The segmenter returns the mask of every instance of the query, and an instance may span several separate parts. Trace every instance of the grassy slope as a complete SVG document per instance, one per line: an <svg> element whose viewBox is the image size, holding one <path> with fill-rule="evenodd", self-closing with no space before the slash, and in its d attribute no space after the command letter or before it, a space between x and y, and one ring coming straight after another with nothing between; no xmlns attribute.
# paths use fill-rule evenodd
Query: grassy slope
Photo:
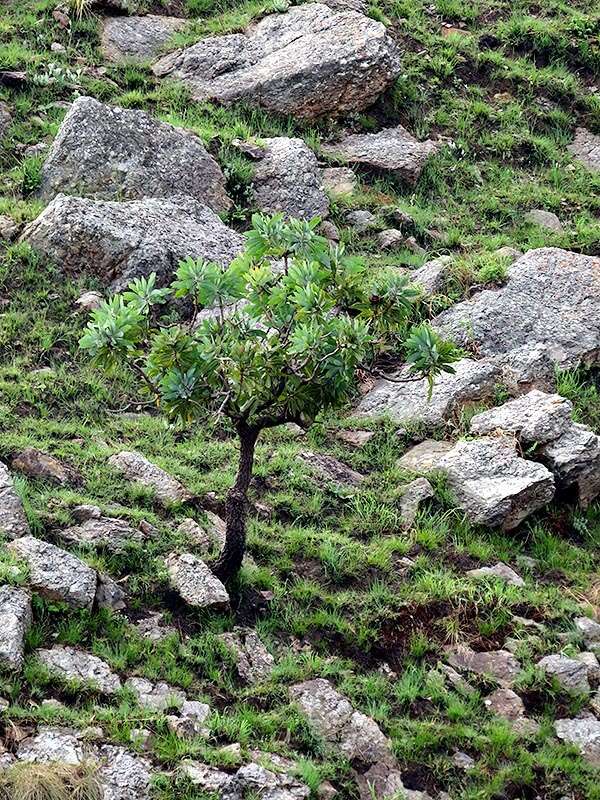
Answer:
<svg viewBox="0 0 600 800"><path fill-rule="evenodd" d="M331 677L361 710L373 715L392 739L410 786L450 792L453 798L600 798L597 775L569 748L552 741L551 720L581 708L581 699L565 696L536 673L532 665L542 655L562 647L557 638L583 603L598 604L598 507L584 513L557 507L510 537L472 528L448 507L443 487L408 535L399 530L397 500L407 479L394 465L406 445L385 422L373 426L377 436L360 452L337 443L332 433L348 420L326 418L301 442L288 432L271 433L259 445L255 497L274 507L272 520L252 520L249 546L257 566L243 573L238 604L231 617L183 614L170 601L159 557L181 543L174 531L189 509L158 510L150 495L128 486L106 467L107 455L121 448L138 448L198 491L223 495L234 473L235 445L228 432L195 428L190 439L152 415L136 413L137 386L124 375L107 378L91 369L76 349L84 321L72 304L83 289L98 288L84 275L71 282L19 245L7 249L0 263L0 296L8 301L0 315L0 458L6 459L26 445L41 447L78 467L85 479L81 489L61 489L23 480L19 484L35 534L53 539L53 529L69 523L72 506L89 501L135 521L148 520L160 531L143 552L135 549L120 558L86 552L88 562L128 581L134 611L164 609L191 637L183 646L177 638L152 646L136 637L126 622L107 614L65 613L59 606L38 603L28 650L53 641L85 646L123 673L167 680L218 708L209 742L182 743L169 734L162 719L137 709L125 693L110 705L79 688L50 685L30 655L23 680L0 677L0 693L12 699L6 718L24 726L43 721L102 725L111 740L128 743L131 728L148 727L154 732L153 755L168 768L187 754L224 764L219 748L230 742L300 756L300 772L313 789L327 777L349 798L354 790L345 764L332 761L286 700L286 684L315 674ZM385 225L387 208L400 207L414 215L416 237L430 256L450 252L457 256L451 299L458 299L470 285L500 278L504 266L489 254L505 243L523 249L550 243L597 255L600 251L600 181L571 160L565 147L578 123L599 131L600 96L590 91L599 70L598 13L594 2L459 2L455 0L378 2L370 12L388 24L404 46L404 71L391 93L371 114L350 120L358 129L398 120L421 136L440 131L456 144L433 160L412 194L390 182L365 179L358 194L333 208L339 222L348 207L371 208ZM20 220L32 219L41 207L31 196L39 175L40 157L23 157L23 148L55 134L74 86L105 101L153 111L162 118L197 130L222 162L237 204L230 221L243 228L250 169L228 144L234 137L297 132L313 146L336 130L333 123L307 129L243 108L227 110L190 104L184 91L157 83L144 67L111 67L100 73L95 17L85 16L64 32L51 16L55 0L15 0L4 5L0 26L0 69L26 69L37 81L24 92L0 91L15 111L15 122L0 153L0 211ZM543 723L539 737L524 742L487 714L481 698L490 686L480 680L475 698L448 690L430 671L446 645L460 640L485 649L501 646L507 635L522 639L518 653L525 667L521 684L529 712ZM265 641L281 655L272 681L258 688L241 690L214 634L229 628L235 619L254 623ZM306 446L330 452L369 475L357 495L348 498L310 482L293 456ZM183 36L188 42L206 33L237 29L270 5L187 0L190 14L200 14ZM528 580L525 590L465 579L464 569L500 559L517 567ZM560 383L584 419L600 424L600 403L592 376L567 376ZM523 212L536 206L557 212L565 224L564 234L549 234L523 221ZM345 233L350 248L381 264L374 241ZM457 747L476 758L476 768L466 776L450 762ZM546 622L546 630L533 636L514 624L513 613ZM166 778L158 789L162 798L199 796ZM418 264L425 258L404 251L384 260L398 264ZM401 577L397 560L408 553L418 563L408 576ZM37 705L51 695L70 701L61 711ZM441 36L441 21L464 25L464 33ZM0 575L17 581L8 557L1 558ZM518 563L521 554L538 560L533 574ZM258 590L273 591L272 603L258 602ZM66 56L50 52L53 41L64 43ZM377 669L382 661L390 665L397 678ZM427 235L433 227L442 233L441 241Z"/></svg>

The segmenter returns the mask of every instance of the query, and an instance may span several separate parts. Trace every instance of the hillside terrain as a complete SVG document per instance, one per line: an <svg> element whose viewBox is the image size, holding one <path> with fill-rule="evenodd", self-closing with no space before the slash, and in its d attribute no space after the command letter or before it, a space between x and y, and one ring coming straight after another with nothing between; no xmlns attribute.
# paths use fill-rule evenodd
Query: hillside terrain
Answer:
<svg viewBox="0 0 600 800"><path fill-rule="evenodd" d="M0 0L0 798L8 800L334 800L600 800L600 9L594 0L372 0L296 4L280 0ZM424 321L461 349L452 374L406 383L405 350L386 353L375 376L359 372L350 402L306 427L290 424L262 432L251 481L247 552L238 579L225 587L209 569L224 543L225 499L237 473L238 441L222 418L186 425L164 418L135 371L99 369L79 345L92 311L135 278L155 272L162 287L187 256L227 265L243 251L256 212L319 220L318 234L366 263L373 275L403 273L417 289L406 330Z"/></svg>

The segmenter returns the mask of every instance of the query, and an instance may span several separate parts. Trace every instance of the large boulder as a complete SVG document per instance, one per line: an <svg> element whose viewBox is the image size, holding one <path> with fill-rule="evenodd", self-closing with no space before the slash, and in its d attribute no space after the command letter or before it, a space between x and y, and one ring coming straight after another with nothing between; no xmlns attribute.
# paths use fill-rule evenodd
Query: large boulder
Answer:
<svg viewBox="0 0 600 800"><path fill-rule="evenodd" d="M5 585L0 587L0 667L19 670L23 664L25 635L31 623L31 600L28 592L20 587Z"/></svg>
<svg viewBox="0 0 600 800"><path fill-rule="evenodd" d="M148 61L158 56L176 31L180 30L187 22L182 18L148 14L143 16L124 16L108 17L102 22L101 43L101 48L105 58L115 62L130 61Z"/></svg>
<svg viewBox="0 0 600 800"><path fill-rule="evenodd" d="M11 538L15 538L29 534L29 526L21 499L15 490L13 481L9 471L5 464L0 461L0 533L6 537Z"/></svg>
<svg viewBox="0 0 600 800"><path fill-rule="evenodd" d="M215 100L226 104L242 100L259 105L271 111L306 119L343 114L366 109L389 86L400 71L399 54L396 45L382 24L354 11L334 12L323 4L312 3L290 9L286 13L269 15L245 32L207 38L192 46L164 57L155 64L154 71L160 77L168 76L186 84L197 101Z"/></svg>
<svg viewBox="0 0 600 800"><path fill-rule="evenodd" d="M574 140L567 148L575 158L591 170L596 172L600 171L600 135L594 134L590 131L584 128L577 128Z"/></svg>
<svg viewBox="0 0 600 800"><path fill-rule="evenodd" d="M140 199L144 197L169 197L175 195L187 195L217 211L228 209L231 203L225 191L225 180L220 168L196 135L155 119L145 112L105 105L89 96L76 99L65 117L43 167L40 194L41 198L48 199L61 192L104 199Z"/></svg>
<svg viewBox="0 0 600 800"><path fill-rule="evenodd" d="M64 680L91 685L100 692L107 695L113 694L121 688L121 680L110 668L108 664L98 657L71 647L65 647L56 645L50 649L41 649L36 651L37 658L48 670L52 674Z"/></svg>
<svg viewBox="0 0 600 800"><path fill-rule="evenodd" d="M401 180L413 184L418 180L428 158L437 151L438 145L430 140L421 143L399 124L393 128L387 128L377 133L351 134L334 144L322 146L324 153L350 163L363 165L370 168L392 174Z"/></svg>
<svg viewBox="0 0 600 800"><path fill-rule="evenodd" d="M210 208L188 197L153 198L124 202L106 201L59 195L48 206L24 231L21 239L71 273L92 272L105 282L111 281L117 290L133 278L156 272L162 283L170 279L180 260L187 257L202 258L227 266L242 250L243 238L226 226Z"/></svg>
<svg viewBox="0 0 600 800"><path fill-rule="evenodd" d="M122 451L109 458L109 464L115 469L124 475L127 479L150 489L154 491L156 498L160 504L166 505L170 503L185 502L193 497L192 493L188 490L175 478L170 475L164 470L151 462L141 454L135 451Z"/></svg>
<svg viewBox="0 0 600 800"><path fill-rule="evenodd" d="M478 414L473 417L470 424L470 432L477 435L491 434L497 431L518 436L525 443L546 443L558 438L573 424L571 418L573 408L571 402L556 394L550 394L537 390L531 392L491 409Z"/></svg>

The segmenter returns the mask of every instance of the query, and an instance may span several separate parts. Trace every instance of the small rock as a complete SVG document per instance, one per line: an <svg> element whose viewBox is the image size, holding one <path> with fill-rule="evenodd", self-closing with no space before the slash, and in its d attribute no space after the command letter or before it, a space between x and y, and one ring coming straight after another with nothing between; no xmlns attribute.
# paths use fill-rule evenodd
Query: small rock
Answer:
<svg viewBox="0 0 600 800"><path fill-rule="evenodd" d="M136 623L135 627L139 634L144 638L150 639L152 641L159 641L169 636L176 635L178 631L173 627L168 625L162 624L163 616L160 612L155 612L140 620Z"/></svg>
<svg viewBox="0 0 600 800"><path fill-rule="evenodd" d="M355 174L351 169L343 167L326 168L321 170L321 179L323 187L333 198L337 199L353 193L357 186L357 180Z"/></svg>
<svg viewBox="0 0 600 800"><path fill-rule="evenodd" d="M399 502L402 528L406 530L411 528L417 515L420 506L423 501L432 498L434 494L433 488L426 478L418 478L406 486L403 494Z"/></svg>
<svg viewBox="0 0 600 800"><path fill-rule="evenodd" d="M324 454L307 451L302 451L297 455L298 460L304 464L326 481L345 486L357 487L364 480L364 476L336 459L330 456Z"/></svg>
<svg viewBox="0 0 600 800"><path fill-rule="evenodd" d="M123 451L109 458L109 464L124 475L127 479L147 487L153 490L159 503L164 506L173 503L189 501L194 496L181 483L159 467L147 460L141 453Z"/></svg>
<svg viewBox="0 0 600 800"><path fill-rule="evenodd" d="M471 770L475 767L476 763L472 757L465 753L461 751L457 751L453 754L452 761L453 765L459 769L465 771Z"/></svg>
<svg viewBox="0 0 600 800"><path fill-rule="evenodd" d="M466 647L457 647L449 652L448 660L451 665L457 669L492 678L502 687L509 688L514 682L521 669L518 661L510 652L503 650L484 652L476 652Z"/></svg>
<svg viewBox="0 0 600 800"><path fill-rule="evenodd" d="M581 127L576 129L574 141L566 148L572 153L574 157L592 171L600 171L600 135L597 135L586 129Z"/></svg>
<svg viewBox="0 0 600 800"><path fill-rule="evenodd" d="M553 654L544 657L537 663L537 667L543 671L546 675L555 679L562 688L568 691L583 692L589 693L590 689L588 678L588 666L580 661L558 654Z"/></svg>
<svg viewBox="0 0 600 800"><path fill-rule="evenodd" d="M0 140L2 140L7 133L9 129L12 124L12 115L7 105L0 101Z"/></svg>
<svg viewBox="0 0 600 800"><path fill-rule="evenodd" d="M336 437L345 443L353 447L360 448L366 444L375 436L375 432L371 431L340 431L336 432Z"/></svg>
<svg viewBox="0 0 600 800"><path fill-rule="evenodd" d="M167 718L167 724L170 730L180 738L185 739L199 736L208 737L210 733L209 729L206 725L206 722L211 713L211 709L208 704L196 701L188 701L186 700L181 707L179 716L169 715Z"/></svg>
<svg viewBox="0 0 600 800"><path fill-rule="evenodd" d="M377 237L378 246L383 250L391 250L400 248L404 245L405 239L401 231L394 229L387 229L380 232Z"/></svg>
<svg viewBox="0 0 600 800"><path fill-rule="evenodd" d="M101 784L103 800L150 800L151 779L152 773L150 762L146 759L131 753L125 748L111 745L104 745L98 749L98 759L101 766L97 773L97 777Z"/></svg>
<svg viewBox="0 0 600 800"><path fill-rule="evenodd" d="M13 480L6 466L0 461L0 533L11 539L23 536L29 533L29 526L22 502L14 487Z"/></svg>
<svg viewBox="0 0 600 800"><path fill-rule="evenodd" d="M534 209L526 214L525 217L526 221L537 225L555 233L559 233L563 232L563 226L556 214L540 209Z"/></svg>
<svg viewBox="0 0 600 800"><path fill-rule="evenodd" d="M441 256L437 258L429 261L419 268L407 273L412 283L420 287L425 296L430 296L442 293L446 290L450 266L453 262L452 256Z"/></svg>
<svg viewBox="0 0 600 800"><path fill-rule="evenodd" d="M318 227L318 233L323 236L331 242L335 243L339 242L341 237L340 232L337 226L329 220L323 220Z"/></svg>
<svg viewBox="0 0 600 800"><path fill-rule="evenodd" d="M495 691L484 700L486 707L494 714L504 719L510 723L513 730L521 735L535 735L539 730L539 724L533 720L529 719L525 716L525 708L522 699L513 690L506 688L500 688Z"/></svg>
<svg viewBox="0 0 600 800"><path fill-rule="evenodd" d="M492 567L484 567L467 571L466 574L470 577L477 578L494 577L499 579L510 585L521 587L525 585L524 581L512 568L501 562L499 562Z"/></svg>
<svg viewBox="0 0 600 800"><path fill-rule="evenodd" d="M226 610L229 605L229 595L221 582L210 570L206 563L192 554L188 553L179 554L173 553L166 558L166 564L169 574L171 585L189 605L200 608L210 608L214 610Z"/></svg>
<svg viewBox="0 0 600 800"><path fill-rule="evenodd" d="M580 750L584 759L588 761L593 765L600 766L600 720L588 718L590 719L559 719L555 721L554 726L558 738L569 743L577 746Z"/></svg>
<svg viewBox="0 0 600 800"><path fill-rule="evenodd" d="M18 670L23 666L25 636L31 624L32 619L31 610L31 600L27 591L21 588L3 584L0 588L0 665L11 670Z"/></svg>
<svg viewBox="0 0 600 800"><path fill-rule="evenodd" d="M512 263L523 255L522 251L510 246L504 246L494 251L492 255L496 257L501 259L505 259L508 263Z"/></svg>
<svg viewBox="0 0 600 800"><path fill-rule="evenodd" d="M74 303L83 311L92 311L100 308L104 300L104 299L100 293L95 291L89 291L80 296Z"/></svg>
<svg viewBox="0 0 600 800"><path fill-rule="evenodd" d="M245 684L251 685L268 680L271 674L274 664L274 658L265 647L254 630L247 628L235 628L233 632L221 634L218 638L227 645L234 654L238 675Z"/></svg>
<svg viewBox="0 0 600 800"><path fill-rule="evenodd" d="M102 25L101 40L101 47L104 57L111 61L117 62L128 61L146 61L158 56L176 31L180 30L185 24L185 20L180 18L148 14L143 16L122 16L105 18Z"/></svg>
<svg viewBox="0 0 600 800"><path fill-rule="evenodd" d="M566 489L575 488L580 505L585 507L600 494L600 437L584 425L572 423L565 433L555 440L544 445L539 452L539 456L555 475L559 486Z"/></svg>
<svg viewBox="0 0 600 800"><path fill-rule="evenodd" d="M123 553L131 544L141 544L144 538L141 531L134 529L123 519L100 516L87 519L79 525L64 529L59 532L60 539L75 545L85 545L95 547L102 547L114 553Z"/></svg>
<svg viewBox="0 0 600 800"><path fill-rule="evenodd" d="M51 673L65 680L92 685L102 694L111 695L121 688L121 682L118 676L112 672L108 664L96 656L76 649L72 647L65 647L56 645L51 649L40 649L35 652L39 661L46 666Z"/></svg>
<svg viewBox="0 0 600 800"><path fill-rule="evenodd" d="M16 237L20 226L10 217L6 215L0 215L0 240L11 241Z"/></svg>
<svg viewBox="0 0 600 800"><path fill-rule="evenodd" d="M358 209L347 213L345 219L347 224L352 227L356 233L363 233L377 226L377 219L372 213L367 210L362 209Z"/></svg>
<svg viewBox="0 0 600 800"><path fill-rule="evenodd" d="M174 688L163 682L159 682L155 684L146 679L137 677L131 677L125 683L125 687L131 690L134 694L140 706L146 709L161 712L171 708L180 708L186 700L185 694L181 691Z"/></svg>
<svg viewBox="0 0 600 800"><path fill-rule="evenodd" d="M99 573L95 600L98 607L109 610L113 612L117 612L126 608L126 595L122 588L111 577L105 573Z"/></svg>
<svg viewBox="0 0 600 800"><path fill-rule="evenodd" d="M575 625L578 631L582 636L585 642L585 646L592 649L600 646L600 624L594 620L587 617L580 617L575 620Z"/></svg>

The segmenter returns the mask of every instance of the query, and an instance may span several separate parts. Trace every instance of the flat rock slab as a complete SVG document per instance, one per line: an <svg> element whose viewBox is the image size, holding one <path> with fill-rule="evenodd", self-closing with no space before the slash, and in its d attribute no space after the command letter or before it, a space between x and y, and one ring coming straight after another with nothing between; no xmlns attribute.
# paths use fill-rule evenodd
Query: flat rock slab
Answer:
<svg viewBox="0 0 600 800"><path fill-rule="evenodd" d="M63 679L92 685L103 694L109 695L113 694L121 688L121 682L118 676L112 671L107 663L93 655L76 649L72 647L64 647L56 645L51 649L41 649L36 651L37 658L51 673Z"/></svg>
<svg viewBox="0 0 600 800"><path fill-rule="evenodd" d="M205 562L193 554L187 553L179 554L173 553L165 559L172 588L177 591L184 601L193 607L217 610L226 610L229 605L229 596L223 584L211 571Z"/></svg>
<svg viewBox="0 0 600 800"><path fill-rule="evenodd" d="M74 608L91 608L96 594L97 580L96 572L74 555L54 545L31 536L25 536L8 544L8 547L15 556L21 559L27 564L29 572L29 584L33 590L48 599L62 601Z"/></svg>
<svg viewBox="0 0 600 800"><path fill-rule="evenodd" d="M0 461L0 533L6 537L11 539L26 535L30 532L28 521L21 500L14 487L13 480L7 466Z"/></svg>
<svg viewBox="0 0 600 800"><path fill-rule="evenodd" d="M101 47L104 57L114 62L133 61L148 61L159 56L175 32L182 29L186 25L186 20L175 17L161 16L148 14L144 16L122 16L106 18L102 23L101 42Z"/></svg>
<svg viewBox="0 0 600 800"><path fill-rule="evenodd" d="M267 16L245 32L207 38L190 47L162 58L153 67L158 77L169 77L182 82L190 88L193 99L199 101L214 100L227 104L242 100L256 104L272 111L305 119L314 119L325 115L336 116L365 109L389 86L400 71L398 49L382 24L354 11L334 12L323 4L312 3L290 9L286 13Z"/></svg>
<svg viewBox="0 0 600 800"><path fill-rule="evenodd" d="M528 393L497 407L476 415L471 419L470 432L477 435L491 434L497 431L516 435L525 443L536 443L543 444L558 438L572 426L572 403L559 395L546 393L538 390L533 390Z"/></svg>
<svg viewBox="0 0 600 800"><path fill-rule="evenodd" d="M66 271L76 275L91 271L104 282L112 282L112 289L121 289L133 278L156 272L161 282L169 282L179 261L189 256L214 261L226 266L242 251L243 238L225 225L209 207L183 196L166 199L149 198L137 201L115 202L59 195L48 206L25 230L21 238L39 252L53 260Z"/></svg>
<svg viewBox="0 0 600 800"><path fill-rule="evenodd" d="M454 363L455 374L444 373L436 379L431 397L429 397L429 388L427 380L414 380L414 375L404 368L394 379L407 380L399 383L382 378L376 382L373 388L363 396L356 409L356 415L372 417L386 416L399 424L421 424L431 428L441 425L459 409L469 403L493 396L496 385L499 381L499 368L491 361L477 361L466 358Z"/></svg>
<svg viewBox="0 0 600 800"><path fill-rule="evenodd" d="M502 688L510 688L514 682L521 669L520 664L511 652L504 650L481 652L476 652L466 647L457 647L449 652L448 661L451 666L462 672L472 673L486 677L493 678Z"/></svg>
<svg viewBox="0 0 600 800"><path fill-rule="evenodd" d="M151 462L138 452L132 451L123 451L110 457L108 463L115 469L120 472L129 480L153 490L158 502L163 505L173 503L189 501L194 496L178 480L170 475L164 470Z"/></svg>
<svg viewBox="0 0 600 800"><path fill-rule="evenodd" d="M286 218L301 218L310 219L316 216L326 217L329 211L329 202L322 185L321 176L316 156L300 138L277 137L261 140L262 156L256 163L252 187L253 204L260 210L270 214L282 212Z"/></svg>
<svg viewBox="0 0 600 800"><path fill-rule="evenodd" d="M421 143L401 125L385 129L377 133L353 134L332 145L325 145L321 148L325 154L342 159L353 164L359 164L380 171L391 173L403 181L413 184L417 181L429 157L438 150L439 145L430 140Z"/></svg>
<svg viewBox="0 0 600 800"><path fill-rule="evenodd" d="M520 458L516 453L516 441L502 437L486 437L477 440L459 441L437 464L437 468L446 473L448 487L452 493L459 508L463 510L471 522L509 530L518 526L526 517L552 500L555 490L553 476L543 465Z"/></svg>
<svg viewBox="0 0 600 800"><path fill-rule="evenodd" d="M589 666L584 662L558 654L553 654L544 657L537 663L537 667L541 670L548 676L555 679L562 688L568 691L581 692L589 693L590 689L588 678Z"/></svg>
<svg viewBox="0 0 600 800"><path fill-rule="evenodd" d="M232 204L225 191L225 179L217 162L210 156L199 138L191 133L160 121L143 111L108 106L88 96L76 99L65 117L42 168L40 197L49 199L61 192L100 199L133 199L187 195L217 211L226 210Z"/></svg>
<svg viewBox="0 0 600 800"><path fill-rule="evenodd" d="M0 666L14 670L19 670L23 666L25 636L31 624L32 619L31 608L31 598L27 591L19 587L5 585L0 587Z"/></svg>
<svg viewBox="0 0 600 800"><path fill-rule="evenodd" d="M600 135L594 134L590 131L584 128L577 128L574 141L566 148L572 153L574 157L592 171L600 171Z"/></svg>
<svg viewBox="0 0 600 800"><path fill-rule="evenodd" d="M232 651L235 661L238 675L242 682L248 685L252 685L269 679L274 666L274 659L253 629L245 628L235 628L233 632L221 634L218 638Z"/></svg>
<svg viewBox="0 0 600 800"><path fill-rule="evenodd" d="M364 480L364 476L331 456L325 454L308 451L302 451L297 456L298 460L309 468L313 473L327 482L333 483L343 486L357 487Z"/></svg>
<svg viewBox="0 0 600 800"><path fill-rule="evenodd" d="M585 759L593 765L600 766L600 720L592 718L584 718L580 719L559 719L555 721L554 726L557 737L564 741L577 746Z"/></svg>
<svg viewBox="0 0 600 800"><path fill-rule="evenodd" d="M139 544L143 541L144 537L141 531L132 527L126 521L121 519L102 516L98 518L91 518L84 521L79 525L66 528L58 533L61 539L75 545L85 545L104 548L114 553L124 552L130 545Z"/></svg>

